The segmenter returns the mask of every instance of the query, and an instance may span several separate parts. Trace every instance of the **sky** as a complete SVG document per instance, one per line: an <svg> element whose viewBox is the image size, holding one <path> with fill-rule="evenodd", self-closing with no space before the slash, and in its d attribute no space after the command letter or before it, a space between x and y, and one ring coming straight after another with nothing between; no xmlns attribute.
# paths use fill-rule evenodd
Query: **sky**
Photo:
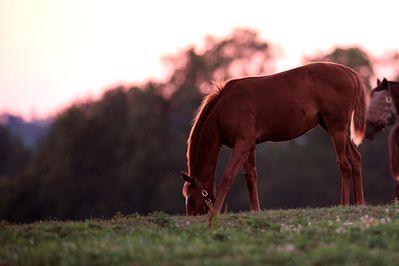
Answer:
<svg viewBox="0 0 399 266"><path fill-rule="evenodd" d="M121 84L141 84L151 79L164 80L169 73L161 61L164 56L173 54L191 45L201 45L205 36L210 35L221 37L226 36L239 26L258 30L260 36L278 47L283 53L278 63L278 71L300 66L303 56L331 51L336 46L359 46L377 57L388 51L399 51L398 19L399 1L380 0L376 1L316 1L312 0L292 1L283 0L267 1L229 1L219 0L185 1L169 0L165 1L79 0L0 0L0 113L7 112L22 115L25 119L43 118L61 110L73 102L99 96L105 89Z"/></svg>

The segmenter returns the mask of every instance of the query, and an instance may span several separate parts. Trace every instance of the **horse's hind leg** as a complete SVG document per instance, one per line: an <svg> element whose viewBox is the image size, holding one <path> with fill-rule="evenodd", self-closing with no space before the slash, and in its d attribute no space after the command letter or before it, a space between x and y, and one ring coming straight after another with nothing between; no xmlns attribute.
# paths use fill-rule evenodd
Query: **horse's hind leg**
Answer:
<svg viewBox="0 0 399 266"><path fill-rule="evenodd" d="M349 160L351 164L352 184L354 199L354 203L357 205L361 205L365 203L363 189L363 184L361 168L361 156L354 144L347 136L347 146L346 144L347 150L347 157Z"/></svg>
<svg viewBox="0 0 399 266"><path fill-rule="evenodd" d="M349 115L345 120L345 113L343 112L333 115L320 115L319 120L319 124L327 131L331 138L333 143L340 171L342 177L341 194L341 205L349 205L350 197L350 188L351 168L351 164L349 160L347 155L346 148L348 140L346 133L349 122Z"/></svg>
<svg viewBox="0 0 399 266"><path fill-rule="evenodd" d="M341 130L342 131L334 131L330 133L334 146L342 178L341 197L341 205L349 205L350 195L350 184L351 170L351 166L349 161L346 155L345 148L346 150L347 141L346 132Z"/></svg>
<svg viewBox="0 0 399 266"><path fill-rule="evenodd" d="M260 211L260 207L258 195L257 182L258 177L257 176L255 158L255 151L254 149L249 155L247 160L244 165L244 175L249 194L250 200L250 207L252 211Z"/></svg>

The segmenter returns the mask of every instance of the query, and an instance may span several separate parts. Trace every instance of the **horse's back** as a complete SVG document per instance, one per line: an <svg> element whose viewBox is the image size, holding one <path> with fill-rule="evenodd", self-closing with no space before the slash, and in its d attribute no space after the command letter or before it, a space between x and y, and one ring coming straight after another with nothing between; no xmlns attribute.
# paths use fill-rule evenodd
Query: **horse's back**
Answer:
<svg viewBox="0 0 399 266"><path fill-rule="evenodd" d="M338 112L349 112L355 95L354 83L351 72L344 66L332 63L312 63L301 67L268 76L246 78L233 80L228 83L218 105L220 109L219 120L225 132L233 132L247 127L255 127L257 143L266 140L273 140L278 141L292 139L305 133L316 126L319 122L320 114L333 115Z"/></svg>
<svg viewBox="0 0 399 266"><path fill-rule="evenodd" d="M327 94L345 94L350 95L355 94L355 83L350 69L345 66L334 63L319 62L312 63L293 69L267 76L253 77L248 77L229 81L226 85L226 95L225 100L230 102L244 98L252 98L253 100L266 98L276 100L285 100L291 97L306 97L307 100L311 100L311 96L316 97L323 97ZM266 99L264 102L267 103Z"/></svg>

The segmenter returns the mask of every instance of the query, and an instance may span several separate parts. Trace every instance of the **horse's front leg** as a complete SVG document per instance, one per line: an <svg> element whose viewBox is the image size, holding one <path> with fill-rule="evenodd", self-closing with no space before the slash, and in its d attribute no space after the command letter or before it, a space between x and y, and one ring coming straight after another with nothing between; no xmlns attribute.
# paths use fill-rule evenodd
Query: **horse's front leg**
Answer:
<svg viewBox="0 0 399 266"><path fill-rule="evenodd" d="M216 215L216 214L220 213L222 207L226 196L232 185L235 177L239 169L242 168L250 153L254 149L254 145L242 139L236 142L233 148L231 157L227 165L221 180L218 191L215 204L212 211L212 216Z"/></svg>
<svg viewBox="0 0 399 266"><path fill-rule="evenodd" d="M249 194L250 200L250 205L251 211L260 211L260 205L258 196L257 181L258 178L256 170L255 150L253 150L248 157L247 161L244 164L244 175Z"/></svg>

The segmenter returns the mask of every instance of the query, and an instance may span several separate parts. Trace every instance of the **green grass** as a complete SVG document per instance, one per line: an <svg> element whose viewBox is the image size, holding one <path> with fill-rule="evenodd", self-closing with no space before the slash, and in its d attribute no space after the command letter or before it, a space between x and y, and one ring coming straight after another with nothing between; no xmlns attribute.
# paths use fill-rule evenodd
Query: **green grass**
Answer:
<svg viewBox="0 0 399 266"><path fill-rule="evenodd" d="M229 265L251 264L306 265L399 265L399 205L386 205L386 206L342 207L311 209L271 210L255 213L224 214L218 217L210 231L207 227L207 217L170 216L163 213L154 213L148 216L133 215L129 216L117 216L109 220L96 219L74 222L47 221L30 224L18 225L0 222L0 264L35 265L39 264L56 265L140 265L147 264L190 265L194 264Z"/></svg>

